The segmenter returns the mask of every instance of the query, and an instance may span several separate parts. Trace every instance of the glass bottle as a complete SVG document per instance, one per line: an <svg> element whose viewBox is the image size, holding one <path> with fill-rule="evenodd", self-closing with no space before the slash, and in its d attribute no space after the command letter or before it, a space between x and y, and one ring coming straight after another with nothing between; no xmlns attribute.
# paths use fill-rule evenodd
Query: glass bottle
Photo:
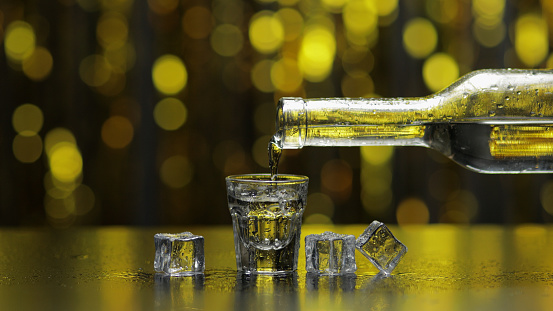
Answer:
<svg viewBox="0 0 553 311"><path fill-rule="evenodd" d="M553 172L553 70L488 69L471 72L440 92L426 97L414 98L327 98L317 99L281 98L277 108L277 132L274 139L282 149L295 149L307 146L375 146L379 145L418 146L433 148L466 168L483 173L544 173Z"/></svg>

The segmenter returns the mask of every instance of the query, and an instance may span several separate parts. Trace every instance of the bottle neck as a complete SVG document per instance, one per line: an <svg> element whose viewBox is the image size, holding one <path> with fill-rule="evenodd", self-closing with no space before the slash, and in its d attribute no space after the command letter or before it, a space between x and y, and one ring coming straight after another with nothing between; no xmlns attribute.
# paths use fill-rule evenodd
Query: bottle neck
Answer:
<svg viewBox="0 0 553 311"><path fill-rule="evenodd" d="M279 102L277 109L277 130L283 149L297 149L306 146L350 146L373 145L403 145L426 146L423 139L425 132L425 124L433 117L428 112L440 104L438 97L432 96L419 98L359 98L313 99L291 98L282 98Z"/></svg>

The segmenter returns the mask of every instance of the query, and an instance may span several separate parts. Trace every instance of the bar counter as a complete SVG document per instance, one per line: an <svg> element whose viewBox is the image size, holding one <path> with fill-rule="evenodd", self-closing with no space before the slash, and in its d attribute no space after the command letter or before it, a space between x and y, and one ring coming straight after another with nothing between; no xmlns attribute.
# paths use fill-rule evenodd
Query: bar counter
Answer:
<svg viewBox="0 0 553 311"><path fill-rule="evenodd" d="M236 272L232 226L200 226L147 228L125 227L90 227L62 230L30 228L0 228L0 310L286 310L553 310L553 226L533 225L507 226L483 225L471 226L431 225L419 226L389 227L396 237L408 247L408 252L390 277L383 277L371 263L357 251L356 258L358 269L355 275L335 277L311 275L305 272L304 235L326 231L359 236L368 224L354 225L303 225L298 273L284 276L243 275ZM153 271L154 248L153 235L159 232L177 232L188 231L205 237L206 272L192 277L170 277Z"/></svg>

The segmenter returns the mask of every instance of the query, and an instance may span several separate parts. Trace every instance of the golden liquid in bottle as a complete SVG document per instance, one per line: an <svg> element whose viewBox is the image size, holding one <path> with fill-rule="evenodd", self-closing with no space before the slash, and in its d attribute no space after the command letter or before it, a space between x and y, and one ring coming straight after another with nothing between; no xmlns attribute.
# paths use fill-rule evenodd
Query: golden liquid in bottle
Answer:
<svg viewBox="0 0 553 311"><path fill-rule="evenodd" d="M283 141L302 141L304 146L375 146L380 145L409 146L421 146L433 148L467 168L484 173L538 173L553 172L553 86L535 85L501 88L493 87L475 92L453 90L454 94L440 94L420 99L391 99L388 106L384 100L377 99L358 104L353 100L336 99L339 104L325 108L323 104L318 105L318 109L309 110L305 128L300 130L297 126L281 126Z"/></svg>

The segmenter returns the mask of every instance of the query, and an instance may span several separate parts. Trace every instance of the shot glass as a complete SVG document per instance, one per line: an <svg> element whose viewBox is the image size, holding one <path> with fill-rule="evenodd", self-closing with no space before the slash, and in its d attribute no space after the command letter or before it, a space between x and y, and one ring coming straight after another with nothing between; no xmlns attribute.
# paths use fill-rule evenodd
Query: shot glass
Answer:
<svg viewBox="0 0 553 311"><path fill-rule="evenodd" d="M277 274L292 273L297 269L300 241L302 217L306 204L308 184L308 176L279 174L275 180L271 180L270 174L247 174L228 176L226 180L228 199L228 206L232 217L237 270L244 273L261 274Z"/></svg>

